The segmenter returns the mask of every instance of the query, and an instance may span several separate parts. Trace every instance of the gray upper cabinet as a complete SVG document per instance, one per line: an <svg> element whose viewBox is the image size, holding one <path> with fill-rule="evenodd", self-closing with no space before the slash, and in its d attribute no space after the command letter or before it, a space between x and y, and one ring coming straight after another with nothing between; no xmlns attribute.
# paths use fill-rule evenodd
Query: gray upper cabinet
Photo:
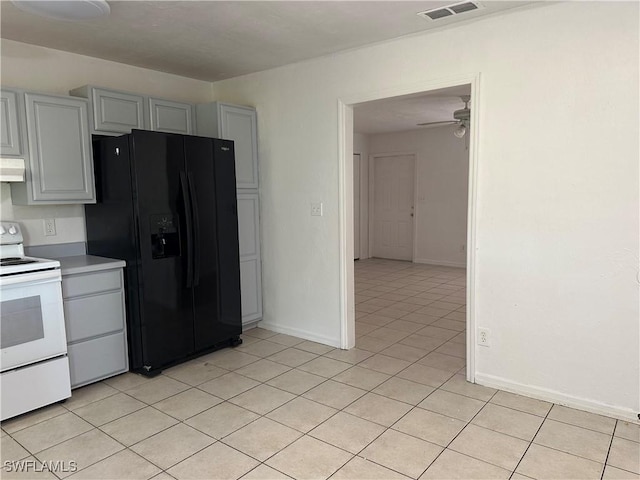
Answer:
<svg viewBox="0 0 640 480"><path fill-rule="evenodd" d="M194 119L193 105L185 103L171 101L154 98L149 98L150 130L170 133L187 134L194 134L194 129L193 127Z"/></svg>
<svg viewBox="0 0 640 480"><path fill-rule="evenodd" d="M93 107L93 115L91 128L93 133L108 135L116 135L130 133L132 129L144 129L146 124L144 116L144 96L89 86L85 86L71 91L70 94L90 99Z"/></svg>
<svg viewBox="0 0 640 480"><path fill-rule="evenodd" d="M195 117L194 106L191 104L156 98L92 86L84 86L71 91L70 94L90 99L93 109L92 133L107 135L117 135L130 133L132 129L143 129L170 133L185 134L194 134Z"/></svg>
<svg viewBox="0 0 640 480"><path fill-rule="evenodd" d="M23 157L25 153L24 143L26 134L22 116L18 106L20 101L20 95L18 92L2 89L0 93L0 152L2 156L17 157Z"/></svg>
<svg viewBox="0 0 640 480"><path fill-rule="evenodd" d="M228 104L219 102L196 105L197 130L199 135L221 138L234 141L236 165L236 180L238 189L258 189L257 126L256 112L254 108Z"/></svg>
<svg viewBox="0 0 640 480"><path fill-rule="evenodd" d="M27 162L25 183L15 183L11 185L13 203L26 205L39 204L95 203L93 161L88 120L88 102L84 99L41 94L24 93L29 154Z"/></svg>

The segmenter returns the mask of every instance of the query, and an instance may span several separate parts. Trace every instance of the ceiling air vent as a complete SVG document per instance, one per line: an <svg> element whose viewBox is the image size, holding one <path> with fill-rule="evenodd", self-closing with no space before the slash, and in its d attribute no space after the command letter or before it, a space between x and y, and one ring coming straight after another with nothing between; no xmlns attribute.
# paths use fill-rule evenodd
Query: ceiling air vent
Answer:
<svg viewBox="0 0 640 480"><path fill-rule="evenodd" d="M441 7L421 12L420 11L417 15L434 20L440 19L467 12L479 9L483 6L478 2L472 1L464 1L444 7Z"/></svg>

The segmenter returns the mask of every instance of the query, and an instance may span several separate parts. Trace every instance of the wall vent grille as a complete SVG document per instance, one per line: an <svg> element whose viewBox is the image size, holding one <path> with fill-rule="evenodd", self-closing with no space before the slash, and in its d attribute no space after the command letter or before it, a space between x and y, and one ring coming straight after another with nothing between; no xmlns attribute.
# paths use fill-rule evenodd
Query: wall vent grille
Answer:
<svg viewBox="0 0 640 480"><path fill-rule="evenodd" d="M418 15L431 20L436 20L480 9L482 6L479 2L473 1L464 1L444 7L437 8L417 13Z"/></svg>

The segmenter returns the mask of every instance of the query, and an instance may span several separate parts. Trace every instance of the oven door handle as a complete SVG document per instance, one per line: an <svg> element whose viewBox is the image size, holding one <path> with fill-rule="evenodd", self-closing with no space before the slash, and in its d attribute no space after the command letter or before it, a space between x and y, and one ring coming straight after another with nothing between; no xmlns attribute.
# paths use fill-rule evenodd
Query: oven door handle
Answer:
<svg viewBox="0 0 640 480"><path fill-rule="evenodd" d="M60 269L51 269L49 270L37 271L1 276L0 279L0 286L8 286L28 283L28 284L32 285L59 282L61 281L61 273Z"/></svg>

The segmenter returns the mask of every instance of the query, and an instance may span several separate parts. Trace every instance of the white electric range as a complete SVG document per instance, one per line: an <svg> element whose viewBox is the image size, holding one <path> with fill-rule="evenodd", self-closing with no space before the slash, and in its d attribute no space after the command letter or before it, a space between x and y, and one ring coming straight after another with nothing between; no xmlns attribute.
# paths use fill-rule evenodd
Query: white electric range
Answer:
<svg viewBox="0 0 640 480"><path fill-rule="evenodd" d="M55 260L28 257L24 256L23 237L19 224L12 222L0 222L0 421L67 398L71 396L69 368L61 287L60 263Z"/></svg>

